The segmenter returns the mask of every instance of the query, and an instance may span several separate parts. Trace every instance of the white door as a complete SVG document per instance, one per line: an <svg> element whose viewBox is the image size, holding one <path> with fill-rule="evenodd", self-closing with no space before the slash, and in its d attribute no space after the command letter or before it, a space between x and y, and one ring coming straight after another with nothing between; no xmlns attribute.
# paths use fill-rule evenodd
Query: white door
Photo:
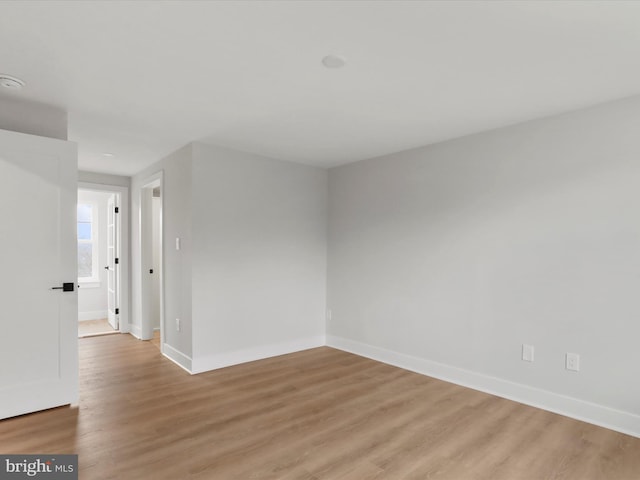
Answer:
<svg viewBox="0 0 640 480"><path fill-rule="evenodd" d="M118 289L118 275L119 265L118 260L119 256L118 247L118 217L116 213L117 204L115 193L108 198L107 213L107 281L108 303L108 321L114 330L119 330Z"/></svg>
<svg viewBox="0 0 640 480"><path fill-rule="evenodd" d="M78 398L77 289L77 247L76 224L77 182L77 156L75 143L0 130L0 305L0 419L76 402ZM74 291L65 291L61 288L65 282Z"/></svg>

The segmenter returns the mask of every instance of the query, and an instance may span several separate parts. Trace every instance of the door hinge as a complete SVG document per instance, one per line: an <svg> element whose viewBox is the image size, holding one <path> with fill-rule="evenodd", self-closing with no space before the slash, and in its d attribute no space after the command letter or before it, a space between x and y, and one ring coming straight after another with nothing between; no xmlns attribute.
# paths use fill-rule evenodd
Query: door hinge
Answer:
<svg viewBox="0 0 640 480"><path fill-rule="evenodd" d="M114 209L116 214L119 213L119 207L115 207L115 209Z"/></svg>
<svg viewBox="0 0 640 480"><path fill-rule="evenodd" d="M116 308L115 310L115 314L118 315L119 313L119 308Z"/></svg>
<svg viewBox="0 0 640 480"><path fill-rule="evenodd" d="M119 258L115 258L114 261L115 264L119 264Z"/></svg>

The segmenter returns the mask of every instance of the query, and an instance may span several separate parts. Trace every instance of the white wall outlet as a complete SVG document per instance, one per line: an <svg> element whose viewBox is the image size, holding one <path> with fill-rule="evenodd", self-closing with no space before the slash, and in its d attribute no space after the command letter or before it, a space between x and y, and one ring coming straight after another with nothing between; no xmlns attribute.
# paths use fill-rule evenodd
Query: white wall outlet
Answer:
<svg viewBox="0 0 640 480"><path fill-rule="evenodd" d="M579 371L580 363L580 358L579 354L573 353L566 353L566 369L572 371Z"/></svg>
<svg viewBox="0 0 640 480"><path fill-rule="evenodd" d="M176 318L176 331L180 332L181 330L181 320L178 318Z"/></svg>
<svg viewBox="0 0 640 480"><path fill-rule="evenodd" d="M175 248L177 251L180 250L181 246L180 238L178 237L176 237L175 242Z"/></svg>
<svg viewBox="0 0 640 480"><path fill-rule="evenodd" d="M534 346L525 344L523 344L522 347L522 360L524 361L533 362L534 360Z"/></svg>
<svg viewBox="0 0 640 480"><path fill-rule="evenodd" d="M332 313L331 309L327 309L326 312L326 319L327 321L331 321L332 317Z"/></svg>

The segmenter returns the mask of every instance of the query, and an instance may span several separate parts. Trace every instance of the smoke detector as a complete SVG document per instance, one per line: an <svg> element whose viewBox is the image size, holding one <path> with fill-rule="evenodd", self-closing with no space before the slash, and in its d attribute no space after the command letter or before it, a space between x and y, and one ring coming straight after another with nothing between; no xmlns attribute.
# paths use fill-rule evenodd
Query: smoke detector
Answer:
<svg viewBox="0 0 640 480"><path fill-rule="evenodd" d="M26 82L18 78L8 75L4 74L0 74L0 86L10 89L14 90L18 90L25 86Z"/></svg>

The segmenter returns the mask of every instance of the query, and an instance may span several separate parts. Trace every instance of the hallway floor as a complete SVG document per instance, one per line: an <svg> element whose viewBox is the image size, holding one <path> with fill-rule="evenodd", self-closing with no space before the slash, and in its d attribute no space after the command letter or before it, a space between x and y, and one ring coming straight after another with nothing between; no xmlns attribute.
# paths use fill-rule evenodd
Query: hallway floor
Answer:
<svg viewBox="0 0 640 480"><path fill-rule="evenodd" d="M105 335L109 334L120 333L118 331L113 329L106 318L105 319L82 321L78 321L78 334L79 338L89 337L90 336Z"/></svg>

